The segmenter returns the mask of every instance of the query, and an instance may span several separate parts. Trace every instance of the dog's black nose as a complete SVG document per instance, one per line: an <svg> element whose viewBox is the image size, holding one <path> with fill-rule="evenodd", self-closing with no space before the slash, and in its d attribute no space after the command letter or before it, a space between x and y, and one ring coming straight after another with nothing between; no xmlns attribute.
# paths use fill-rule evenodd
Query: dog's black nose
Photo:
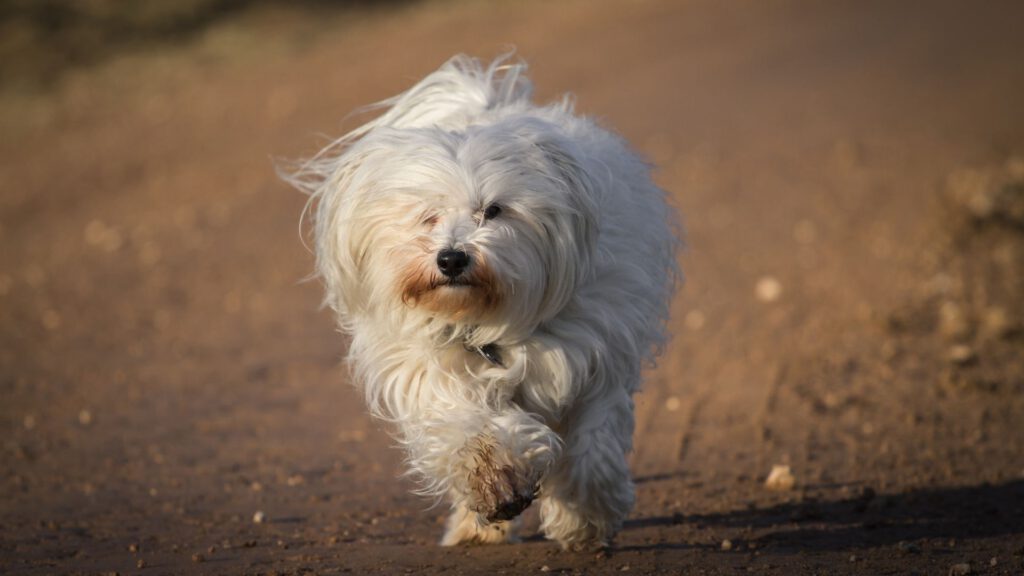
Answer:
<svg viewBox="0 0 1024 576"><path fill-rule="evenodd" d="M469 257L467 253L462 251L450 249L444 249L439 252L437 256L437 265L442 274L448 277L455 277L462 273L469 263Z"/></svg>

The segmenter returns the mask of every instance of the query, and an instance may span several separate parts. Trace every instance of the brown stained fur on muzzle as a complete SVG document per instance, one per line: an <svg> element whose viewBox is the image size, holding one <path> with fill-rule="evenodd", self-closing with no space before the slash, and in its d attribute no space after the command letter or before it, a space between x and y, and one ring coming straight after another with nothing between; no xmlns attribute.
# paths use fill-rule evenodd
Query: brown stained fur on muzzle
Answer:
<svg viewBox="0 0 1024 576"><path fill-rule="evenodd" d="M447 313L455 320L469 317L476 318L487 315L495 311L501 303L501 293L497 282L486 263L480 256L473 256L473 264L468 273L458 279L463 287L459 292L441 290L449 281L431 267L422 265L413 266L403 276L401 298L404 303L414 307L421 306L430 311Z"/></svg>

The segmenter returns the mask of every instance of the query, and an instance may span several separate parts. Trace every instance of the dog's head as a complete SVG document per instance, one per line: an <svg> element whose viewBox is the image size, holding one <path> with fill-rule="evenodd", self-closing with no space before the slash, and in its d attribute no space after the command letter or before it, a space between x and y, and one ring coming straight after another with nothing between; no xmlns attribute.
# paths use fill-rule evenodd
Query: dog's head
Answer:
<svg viewBox="0 0 1024 576"><path fill-rule="evenodd" d="M585 171L580 165L581 153L560 127L532 116L511 114L502 119L454 130L430 126L406 128L378 126L366 131L335 159L331 170L315 192L315 236L319 274L326 280L329 302L344 322L358 318L421 312L449 324L530 329L561 310L589 270L596 216L595 199Z"/></svg>

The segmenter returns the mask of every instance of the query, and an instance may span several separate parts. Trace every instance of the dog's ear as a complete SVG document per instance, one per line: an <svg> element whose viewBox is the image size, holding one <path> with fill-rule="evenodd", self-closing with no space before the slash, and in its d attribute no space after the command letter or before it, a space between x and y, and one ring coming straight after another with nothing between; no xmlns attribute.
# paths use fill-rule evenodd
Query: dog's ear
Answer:
<svg viewBox="0 0 1024 576"><path fill-rule="evenodd" d="M365 304L360 282L355 281L364 277L368 246L359 240L366 236L361 230L365 225L359 215L361 189L367 185L363 167L373 156L373 149L347 136L334 142L312 158L289 170L278 168L282 178L310 196L302 217L311 216L313 225L311 232L316 260L316 274L325 284L326 292L324 304L336 311L343 330Z"/></svg>
<svg viewBox="0 0 1024 576"><path fill-rule="evenodd" d="M570 140L553 135L539 137L535 145L554 169L559 179L566 189L566 198L572 211L571 216L572 231L582 248L592 246L596 229L597 202L595 184L587 170L582 164L583 152Z"/></svg>
<svg viewBox="0 0 1024 576"><path fill-rule="evenodd" d="M360 305L359 285L351 280L361 277L365 256L356 244L358 220L356 212L358 175L361 159L350 149L336 159L333 171L326 176L315 196L314 217L314 234L317 272L326 285L325 304L331 307L344 322Z"/></svg>
<svg viewBox="0 0 1024 576"><path fill-rule="evenodd" d="M585 165L585 152L571 139L563 135L559 128L549 125L545 125L531 131L533 149L540 153L542 162L546 165L546 172L554 185L562 189L561 200L565 205L552 216L552 222L556 228L548 232L550 254L555 261L549 270L550 276L545 297L545 309L548 314L557 313L570 299L576 288L591 272L592 255L596 241L598 222L598 187L590 173L591 168Z"/></svg>

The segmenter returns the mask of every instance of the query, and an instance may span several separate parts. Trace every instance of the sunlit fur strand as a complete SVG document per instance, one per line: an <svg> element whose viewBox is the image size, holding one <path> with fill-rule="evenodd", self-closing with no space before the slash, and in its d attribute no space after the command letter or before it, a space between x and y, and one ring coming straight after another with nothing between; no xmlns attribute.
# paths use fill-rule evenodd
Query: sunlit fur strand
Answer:
<svg viewBox="0 0 1024 576"><path fill-rule="evenodd" d="M391 423L422 495L450 500L455 510L445 543L495 540L466 510L475 497L467 482L477 465L466 447L483 438L492 440L524 485L537 484L542 496L542 526L547 536L569 546L608 542L618 529L635 500L625 456L632 446L632 393L639 389L641 367L652 362L664 344L669 301L679 276L675 263L678 232L663 192L650 181L650 168L617 137L573 112L570 98L548 106L532 105L524 65L502 58L487 66L466 57L456 57L406 92L381 103L382 115L335 141L289 176L294 185L309 193L318 272L328 290L325 301L335 312L341 329L352 336L348 357L353 379L361 385L371 413ZM403 292L403 277L431 273L435 251L448 247L464 249L494 282L499 301L490 307L467 306L465 298L483 298L471 290L430 294L430 307ZM502 366L495 366L470 349L493 343L500 347ZM481 211L492 201L502 205L502 215L485 223Z"/></svg>

